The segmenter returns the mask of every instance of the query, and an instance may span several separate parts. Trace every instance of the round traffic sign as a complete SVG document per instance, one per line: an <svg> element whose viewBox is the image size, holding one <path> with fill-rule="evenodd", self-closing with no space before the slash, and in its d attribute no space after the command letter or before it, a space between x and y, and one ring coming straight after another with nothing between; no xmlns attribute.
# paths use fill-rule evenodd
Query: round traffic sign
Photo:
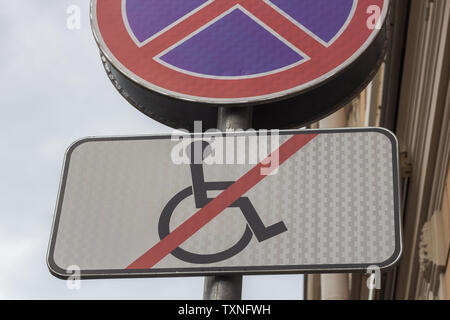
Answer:
<svg viewBox="0 0 450 320"><path fill-rule="evenodd" d="M383 56L386 37L385 22L390 0L158 0L92 0L92 25L106 69L119 91L134 105L148 115L171 126L191 129L195 120L203 120L204 128L216 126L218 106L238 107L251 106L254 111L253 127L258 128L283 128L299 126L318 119L334 111L357 93L368 82Z"/></svg>

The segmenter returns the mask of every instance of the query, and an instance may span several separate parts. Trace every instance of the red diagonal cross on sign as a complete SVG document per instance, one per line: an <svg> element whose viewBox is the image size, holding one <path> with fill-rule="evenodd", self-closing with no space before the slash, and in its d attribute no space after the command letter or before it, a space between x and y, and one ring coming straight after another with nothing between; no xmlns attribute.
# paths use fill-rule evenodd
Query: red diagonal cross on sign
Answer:
<svg viewBox="0 0 450 320"><path fill-rule="evenodd" d="M261 0L216 0L186 19L173 26L151 41L141 48L143 54L150 56L155 56L176 43L185 38L236 5L240 5L272 29L305 53L309 56L316 56L320 54L324 51L325 47L312 37L293 23L277 12L265 2Z"/></svg>
<svg viewBox="0 0 450 320"><path fill-rule="evenodd" d="M214 0L189 13L158 33L149 42L137 43L123 19L127 19L127 11L123 9L124 0L94 0L94 31L106 58L117 68L136 82L148 89L178 99L208 103L249 103L275 99L299 93L335 75L345 67L354 62L374 39L379 31L368 28L367 21L369 17L367 9L373 5L383 9L383 16L387 12L389 0L355 0L347 21L336 38L331 42L325 43L312 31L285 13L272 2L263 0ZM222 78L221 71L205 73L183 66L174 65L159 58L169 52L176 52L177 48L190 41L215 24L222 21L233 12L234 8L239 9L243 13L273 36L304 58L286 67L270 66L267 72L235 74L229 79L225 73ZM203 52L212 59L216 56L210 52ZM238 59L233 54L223 60Z"/></svg>
<svg viewBox="0 0 450 320"><path fill-rule="evenodd" d="M261 174L261 169L265 167L263 163L267 163L271 156L270 156L254 167L224 191L173 231L126 268L129 269L142 269L151 268L164 258L198 231L261 181L267 176ZM278 166L271 166L272 171L279 167L288 159L318 135L316 134L303 134L293 136L280 146L280 148L274 152L279 152L279 159Z"/></svg>

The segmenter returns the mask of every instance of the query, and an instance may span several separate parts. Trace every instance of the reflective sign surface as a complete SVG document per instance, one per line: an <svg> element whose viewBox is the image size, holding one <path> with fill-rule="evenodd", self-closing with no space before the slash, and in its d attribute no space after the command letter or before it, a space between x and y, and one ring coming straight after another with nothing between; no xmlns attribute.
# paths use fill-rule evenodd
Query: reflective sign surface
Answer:
<svg viewBox="0 0 450 320"><path fill-rule="evenodd" d="M49 269L58 277L68 277L68 267L79 266L83 277L118 277L216 274L237 272L245 274L363 270L372 265L384 268L394 265L401 253L399 216L397 144L394 136L382 129L349 129L314 131L283 131L278 135L258 135L254 132L230 134L225 137L206 135L191 139L191 135L142 137L92 138L79 141L68 150L58 202L48 258Z"/></svg>

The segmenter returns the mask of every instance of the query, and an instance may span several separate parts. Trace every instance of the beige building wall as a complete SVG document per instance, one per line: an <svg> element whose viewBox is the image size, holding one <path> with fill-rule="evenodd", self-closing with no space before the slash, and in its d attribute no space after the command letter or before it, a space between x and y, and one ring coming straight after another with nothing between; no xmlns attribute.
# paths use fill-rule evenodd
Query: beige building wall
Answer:
<svg viewBox="0 0 450 320"><path fill-rule="evenodd" d="M444 228L444 237L446 242L450 242L450 165L449 167L446 180L442 204L442 212ZM445 299L450 300L450 254L448 254L445 273L444 278L445 282L442 284L445 289Z"/></svg>
<svg viewBox="0 0 450 320"><path fill-rule="evenodd" d="M401 150L403 213L403 236L404 252L398 267L385 277L382 287L389 290L385 297L400 299L450 299L450 175L449 171L450 153L450 0L411 0L406 49L401 80L401 92L397 109L397 126L395 130L399 140ZM345 108L347 126L378 125L381 102L383 71L380 71L371 90L365 90L361 95ZM351 299L367 299L364 290L364 277L352 274L350 283ZM308 284L307 297L317 299L320 295L320 281L317 276L308 276ZM372 92L378 92L378 96Z"/></svg>

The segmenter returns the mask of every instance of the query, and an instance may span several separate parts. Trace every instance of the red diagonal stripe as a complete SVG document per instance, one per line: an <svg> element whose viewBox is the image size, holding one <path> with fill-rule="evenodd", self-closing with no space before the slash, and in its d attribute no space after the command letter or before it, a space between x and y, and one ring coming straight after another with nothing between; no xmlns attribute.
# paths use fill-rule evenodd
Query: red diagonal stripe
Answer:
<svg viewBox="0 0 450 320"><path fill-rule="evenodd" d="M265 2L261 0L243 0L239 3L246 9L272 29L300 50L305 53L310 57L314 58L321 54L327 48L282 15Z"/></svg>
<svg viewBox="0 0 450 320"><path fill-rule="evenodd" d="M203 227L257 184L267 176L261 174L261 168L269 169L262 164L269 160L271 156L269 157L254 167L233 184L187 220L126 268L129 269L146 269L151 268ZM270 170L274 170L283 164L288 159L318 135L316 134L302 134L295 135L289 139L275 152L279 151L279 161L278 166L272 166Z"/></svg>
<svg viewBox="0 0 450 320"><path fill-rule="evenodd" d="M199 29L231 8L238 3L238 0L215 0L215 1L203 8L199 11L174 26L157 37L141 48L146 56L153 57L180 41Z"/></svg>

